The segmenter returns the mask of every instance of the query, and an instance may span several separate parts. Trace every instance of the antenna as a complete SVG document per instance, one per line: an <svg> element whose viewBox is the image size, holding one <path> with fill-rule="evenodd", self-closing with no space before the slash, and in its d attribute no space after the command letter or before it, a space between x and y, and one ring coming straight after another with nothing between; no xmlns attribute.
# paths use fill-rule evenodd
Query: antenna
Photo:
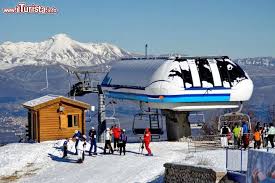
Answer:
<svg viewBox="0 0 275 183"><path fill-rule="evenodd" d="M47 67L46 68L46 87L40 90L41 91L46 90L44 89L48 89L48 80Z"/></svg>
<svg viewBox="0 0 275 183"><path fill-rule="evenodd" d="M145 58L147 58L147 54L148 44L145 44Z"/></svg>

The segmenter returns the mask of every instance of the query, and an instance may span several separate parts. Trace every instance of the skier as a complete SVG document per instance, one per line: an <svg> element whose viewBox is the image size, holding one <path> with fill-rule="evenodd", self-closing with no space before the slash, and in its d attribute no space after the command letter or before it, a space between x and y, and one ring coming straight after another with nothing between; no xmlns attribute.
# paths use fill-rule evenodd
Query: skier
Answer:
<svg viewBox="0 0 275 183"><path fill-rule="evenodd" d="M66 139L63 144L63 157L61 158L66 158L67 157L68 147L68 143L69 139Z"/></svg>
<svg viewBox="0 0 275 183"><path fill-rule="evenodd" d="M233 130L234 140L234 146L240 148L240 136L241 128L239 123L235 124L235 126Z"/></svg>
<svg viewBox="0 0 275 183"><path fill-rule="evenodd" d="M75 155L79 154L77 152L77 148L79 141L82 136L81 132L77 130L75 130L75 132L72 138L75 138L76 139L75 146L76 151L75 154Z"/></svg>
<svg viewBox="0 0 275 183"><path fill-rule="evenodd" d="M221 136L221 146L224 147L228 147L228 134L232 133L231 132L230 128L227 126L227 123L224 123L223 128L222 126L220 134Z"/></svg>
<svg viewBox="0 0 275 183"><path fill-rule="evenodd" d="M126 150L125 149L127 141L127 135L125 133L125 129L123 129L121 134L120 135L119 142L120 154L121 156L122 150L123 148L123 152L125 156Z"/></svg>
<svg viewBox="0 0 275 183"><path fill-rule="evenodd" d="M105 143L104 150L104 154L106 154L106 150L108 147L109 150L109 154L111 152L113 155L113 150L111 145L111 141L112 133L108 127L105 132Z"/></svg>
<svg viewBox="0 0 275 183"><path fill-rule="evenodd" d="M272 148L274 148L274 142L273 142L275 134L275 126L274 128L273 123L270 123L269 125L268 138L271 144Z"/></svg>
<svg viewBox="0 0 275 183"><path fill-rule="evenodd" d="M78 159L77 163L83 163L83 162L85 158L86 141L86 135L83 135L83 136L79 138L79 140L77 148L78 152L77 150L78 154Z"/></svg>
<svg viewBox="0 0 275 183"><path fill-rule="evenodd" d="M89 132L90 142L91 145L89 150L89 154L91 157L92 150L94 146L94 153L92 154L97 155L97 150L96 135L96 131L94 127L93 126Z"/></svg>
<svg viewBox="0 0 275 183"><path fill-rule="evenodd" d="M261 136L260 129L258 128L256 128L256 131L254 133L254 142L255 140L254 145L254 149L258 148L259 149L260 149L261 141Z"/></svg>
<svg viewBox="0 0 275 183"><path fill-rule="evenodd" d="M149 156L153 156L153 154L151 152L151 148L150 150L149 146L151 139L151 134L148 127L147 129L146 127L144 137L144 141L145 147L148 153L147 155Z"/></svg>
<svg viewBox="0 0 275 183"><path fill-rule="evenodd" d="M264 123L263 132L262 133L263 143L263 147L267 147L268 145L268 132L269 128L267 123Z"/></svg>
<svg viewBox="0 0 275 183"><path fill-rule="evenodd" d="M119 141L121 130L119 127L117 127L116 123L112 129L112 131L114 138L114 150L116 151L117 150L117 146Z"/></svg>
<svg viewBox="0 0 275 183"><path fill-rule="evenodd" d="M242 123L242 130L241 130L243 145L244 149L246 149L249 145L249 132L247 123L244 121Z"/></svg>

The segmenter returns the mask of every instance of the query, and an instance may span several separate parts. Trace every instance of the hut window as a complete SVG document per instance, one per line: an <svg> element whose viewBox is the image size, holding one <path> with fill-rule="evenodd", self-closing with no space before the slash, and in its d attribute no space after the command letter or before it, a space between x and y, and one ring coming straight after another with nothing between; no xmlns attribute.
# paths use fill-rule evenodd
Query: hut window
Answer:
<svg viewBox="0 0 275 183"><path fill-rule="evenodd" d="M68 115L68 127L73 127L73 120L72 115Z"/></svg>
<svg viewBox="0 0 275 183"><path fill-rule="evenodd" d="M78 115L74 115L74 126L78 126Z"/></svg>
<svg viewBox="0 0 275 183"><path fill-rule="evenodd" d="M79 122L78 116L80 116L76 114L74 115L68 115L68 127L73 127L78 126L78 120Z"/></svg>

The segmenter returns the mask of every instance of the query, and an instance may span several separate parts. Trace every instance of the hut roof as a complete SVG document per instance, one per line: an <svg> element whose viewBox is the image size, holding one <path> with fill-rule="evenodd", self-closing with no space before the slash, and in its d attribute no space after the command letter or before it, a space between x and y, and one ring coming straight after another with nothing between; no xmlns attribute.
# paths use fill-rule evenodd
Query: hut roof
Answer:
<svg viewBox="0 0 275 183"><path fill-rule="evenodd" d="M23 106L24 107L29 109L36 110L47 106L58 102L64 102L69 103L76 106L81 108L88 109L90 108L90 105L86 103L79 101L68 98L63 96L53 95L46 95L29 101L28 101L22 104Z"/></svg>

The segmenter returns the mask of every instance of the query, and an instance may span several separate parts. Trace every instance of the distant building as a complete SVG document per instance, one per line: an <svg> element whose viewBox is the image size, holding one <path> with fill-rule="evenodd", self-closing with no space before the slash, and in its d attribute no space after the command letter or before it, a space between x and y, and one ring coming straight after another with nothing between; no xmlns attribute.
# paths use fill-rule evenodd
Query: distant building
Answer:
<svg viewBox="0 0 275 183"><path fill-rule="evenodd" d="M37 142L45 141L50 140L54 140L67 138L72 136L75 130L78 130L85 134L85 110L89 109L90 105L86 103L61 96L47 95L24 103L23 102L23 106L28 109L28 126L29 138Z"/></svg>

